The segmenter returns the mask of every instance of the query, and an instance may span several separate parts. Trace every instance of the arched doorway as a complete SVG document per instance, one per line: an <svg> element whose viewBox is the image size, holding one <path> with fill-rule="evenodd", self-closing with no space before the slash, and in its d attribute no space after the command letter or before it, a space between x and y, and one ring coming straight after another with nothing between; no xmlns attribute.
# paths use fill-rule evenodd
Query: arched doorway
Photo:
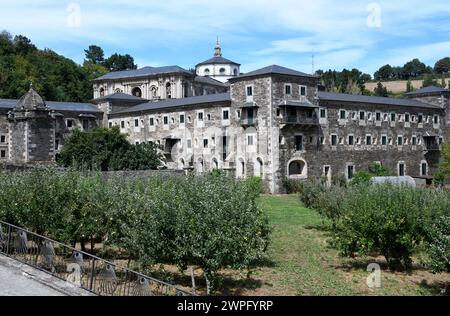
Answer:
<svg viewBox="0 0 450 316"><path fill-rule="evenodd" d="M307 165L305 161L303 160L294 160L289 163L288 168L288 173L289 177L293 178L297 178L306 179L307 177Z"/></svg>
<svg viewBox="0 0 450 316"><path fill-rule="evenodd" d="M257 158L255 162L254 171L254 176L263 178L264 174L264 166L263 162L261 158Z"/></svg>
<svg viewBox="0 0 450 316"><path fill-rule="evenodd" d="M142 96L142 92L140 88L138 87L136 87L132 89L132 95L136 97L140 97Z"/></svg>

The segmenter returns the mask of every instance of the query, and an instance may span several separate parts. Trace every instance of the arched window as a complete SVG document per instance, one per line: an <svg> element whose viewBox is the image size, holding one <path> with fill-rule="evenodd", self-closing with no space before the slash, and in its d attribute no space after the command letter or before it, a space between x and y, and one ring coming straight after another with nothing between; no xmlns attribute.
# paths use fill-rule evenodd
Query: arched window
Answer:
<svg viewBox="0 0 450 316"><path fill-rule="evenodd" d="M152 99L156 99L157 97L157 88L156 86L152 86L151 89L151 93Z"/></svg>
<svg viewBox="0 0 450 316"><path fill-rule="evenodd" d="M171 84L168 82L166 85L166 97L167 99L171 99L172 97L172 91Z"/></svg>
<svg viewBox="0 0 450 316"><path fill-rule="evenodd" d="M210 74L210 69L208 68L207 67L204 71L204 75L207 76L211 75Z"/></svg>
<svg viewBox="0 0 450 316"><path fill-rule="evenodd" d="M263 162L261 158L257 158L255 162L254 170L254 174L256 177L260 177L263 178L264 171L263 169L264 167Z"/></svg>
<svg viewBox="0 0 450 316"><path fill-rule="evenodd" d="M238 70L235 68L233 72L235 77L236 76L238 75Z"/></svg>
<svg viewBox="0 0 450 316"><path fill-rule="evenodd" d="M105 95L105 90L106 89L102 88L100 90L100 97L106 96Z"/></svg>
<svg viewBox="0 0 450 316"><path fill-rule="evenodd" d="M226 69L224 68L220 68L219 72L220 72L221 75L224 75L226 71Z"/></svg>
<svg viewBox="0 0 450 316"><path fill-rule="evenodd" d="M289 175L290 177L299 178L307 178L307 166L305 161L301 160L297 160L290 162L288 167Z"/></svg>
<svg viewBox="0 0 450 316"><path fill-rule="evenodd" d="M115 93L120 93L123 91L119 88L117 88L116 90L115 88Z"/></svg>
<svg viewBox="0 0 450 316"><path fill-rule="evenodd" d="M142 92L140 88L136 87L137 88L132 89L132 95L136 97L140 97L142 96Z"/></svg>

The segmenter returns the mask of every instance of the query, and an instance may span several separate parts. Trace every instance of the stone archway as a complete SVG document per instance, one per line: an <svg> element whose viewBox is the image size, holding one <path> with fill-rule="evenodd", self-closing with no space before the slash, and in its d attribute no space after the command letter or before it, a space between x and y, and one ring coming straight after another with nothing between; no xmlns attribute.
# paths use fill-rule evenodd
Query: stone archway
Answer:
<svg viewBox="0 0 450 316"><path fill-rule="evenodd" d="M132 95L136 97L142 97L142 90L138 87L136 87L132 89Z"/></svg>
<svg viewBox="0 0 450 316"><path fill-rule="evenodd" d="M308 177L307 162L302 159L293 159L295 160L291 160L288 164L288 174L290 178L305 179Z"/></svg>

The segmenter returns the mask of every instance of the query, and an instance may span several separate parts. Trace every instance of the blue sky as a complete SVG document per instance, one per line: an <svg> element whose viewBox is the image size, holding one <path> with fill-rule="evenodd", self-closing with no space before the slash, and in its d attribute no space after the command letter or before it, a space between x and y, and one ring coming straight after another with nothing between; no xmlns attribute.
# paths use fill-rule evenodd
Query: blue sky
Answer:
<svg viewBox="0 0 450 316"><path fill-rule="evenodd" d="M417 57L431 66L438 59L450 55L450 7L448 0L342 1L320 0L309 1L293 0L161 0L157 1L113 0L66 1L56 0L33 1L29 0L0 0L0 29L28 36L40 48L50 48L82 64L85 48L91 44L100 45L108 56L114 52L131 54L140 67L147 66L177 65L188 68L212 56L216 37L221 39L224 56L242 64L242 71L246 72L272 64L278 64L306 72L312 72L311 55L315 54L315 69L327 69L358 68L371 74L383 64L402 65L408 60Z"/></svg>

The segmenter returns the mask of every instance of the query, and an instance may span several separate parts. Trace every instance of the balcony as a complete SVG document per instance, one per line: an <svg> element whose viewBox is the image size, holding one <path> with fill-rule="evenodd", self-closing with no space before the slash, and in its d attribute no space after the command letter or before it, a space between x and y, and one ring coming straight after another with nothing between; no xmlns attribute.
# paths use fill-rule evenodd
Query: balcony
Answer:
<svg viewBox="0 0 450 316"><path fill-rule="evenodd" d="M316 117L310 117L294 116L290 115L292 116L283 117L281 121L281 124L288 125L298 125L311 126L315 126L319 125L319 119Z"/></svg>
<svg viewBox="0 0 450 316"><path fill-rule="evenodd" d="M241 118L240 123L241 125L246 126L256 126L257 124L257 119L255 118Z"/></svg>

